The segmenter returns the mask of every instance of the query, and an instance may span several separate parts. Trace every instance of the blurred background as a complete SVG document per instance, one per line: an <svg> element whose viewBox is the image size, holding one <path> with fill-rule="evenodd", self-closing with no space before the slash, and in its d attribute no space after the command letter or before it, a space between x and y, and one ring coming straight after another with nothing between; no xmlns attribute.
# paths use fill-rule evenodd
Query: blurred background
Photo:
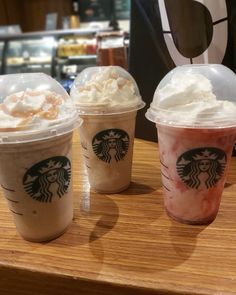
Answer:
<svg viewBox="0 0 236 295"><path fill-rule="evenodd" d="M0 0L0 74L4 74L28 72L43 72L50 75L61 83L68 92L76 75L88 66L105 65L118 65L128 70L137 82L142 98L146 103L146 107L139 111L137 116L136 137L157 141L156 131L152 123L145 118L145 113L152 100L154 92L159 82L170 70L179 65L202 63L222 63L236 72L236 0L75 0Z"/></svg>
<svg viewBox="0 0 236 295"><path fill-rule="evenodd" d="M129 39L130 5L130 0L20 0L0 0L0 73L5 74L25 72L43 72L50 75L55 78L69 91L75 76L87 66L104 65L111 65L115 64L127 68L127 58Z"/></svg>

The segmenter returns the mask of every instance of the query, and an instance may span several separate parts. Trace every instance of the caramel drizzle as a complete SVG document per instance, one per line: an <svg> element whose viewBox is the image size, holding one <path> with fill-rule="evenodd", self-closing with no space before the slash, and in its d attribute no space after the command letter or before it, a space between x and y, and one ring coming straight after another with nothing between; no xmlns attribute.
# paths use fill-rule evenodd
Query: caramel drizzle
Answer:
<svg viewBox="0 0 236 295"><path fill-rule="evenodd" d="M36 114L41 118L47 120L54 120L58 117L59 113L59 107L63 102L65 99L59 95L55 93L48 93L50 94L46 94L46 96L45 101L43 106L48 105L46 104L51 105L47 110L44 110L43 107L33 111L21 111L23 112L17 111L9 112L7 109L6 105L4 103L0 104L0 110L2 110L6 113L16 118L22 118L22 120L18 126L13 128L1 128L0 126L0 131L11 131L14 129L15 131L24 129L28 126L29 126L33 119L34 115L36 115ZM12 98L12 102L17 102L19 100L23 100L24 96L24 93L19 97L16 96ZM28 91L28 94L32 96L36 96L42 94L39 92L35 92L29 93Z"/></svg>

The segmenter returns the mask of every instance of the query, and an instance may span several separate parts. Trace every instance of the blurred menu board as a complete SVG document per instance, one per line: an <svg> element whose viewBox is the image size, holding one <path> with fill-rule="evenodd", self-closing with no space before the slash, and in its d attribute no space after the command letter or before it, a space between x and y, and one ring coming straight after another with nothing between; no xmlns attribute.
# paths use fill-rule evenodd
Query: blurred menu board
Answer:
<svg viewBox="0 0 236 295"><path fill-rule="evenodd" d="M116 15L117 19L129 19L130 17L130 0L117 0L113 1L115 2L115 7Z"/></svg>
<svg viewBox="0 0 236 295"><path fill-rule="evenodd" d="M79 11L80 19L82 22L99 21L110 20L110 19L113 7L115 10L117 20L118 19L129 19L130 15L130 1L132 0L78 0L79 6Z"/></svg>

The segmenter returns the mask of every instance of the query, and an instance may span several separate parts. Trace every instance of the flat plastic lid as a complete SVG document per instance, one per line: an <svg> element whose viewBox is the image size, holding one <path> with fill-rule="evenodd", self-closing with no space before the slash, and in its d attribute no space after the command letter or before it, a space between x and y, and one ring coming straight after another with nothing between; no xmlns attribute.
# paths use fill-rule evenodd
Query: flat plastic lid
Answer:
<svg viewBox="0 0 236 295"><path fill-rule="evenodd" d="M236 127L236 76L233 71L222 65L218 64L199 64L197 65L187 65L176 67L165 76L160 82L155 91L152 103L146 113L146 117L151 121L160 124L184 127L200 127L205 128Z"/></svg>
<svg viewBox="0 0 236 295"><path fill-rule="evenodd" d="M137 110L143 108L145 105L140 95L138 87L132 76L124 69L118 66L101 66L99 67L89 67L82 71L76 78L71 88L70 95L77 107L79 114L89 115L108 114L117 114Z"/></svg>
<svg viewBox="0 0 236 295"><path fill-rule="evenodd" d="M55 80L46 74L40 73L28 73L24 74L13 74L0 76L0 144L6 144L28 142L43 140L70 132L83 121L77 115L76 108L69 96L62 86Z"/></svg>

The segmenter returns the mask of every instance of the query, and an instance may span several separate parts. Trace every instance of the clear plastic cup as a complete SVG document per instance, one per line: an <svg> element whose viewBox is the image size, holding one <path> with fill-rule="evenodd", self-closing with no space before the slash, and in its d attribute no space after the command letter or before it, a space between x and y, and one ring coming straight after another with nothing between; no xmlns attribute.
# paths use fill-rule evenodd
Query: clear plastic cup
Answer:
<svg viewBox="0 0 236 295"><path fill-rule="evenodd" d="M165 103L160 96L160 90L171 81L172 78L176 73L186 75L190 73L202 75L209 79L213 87L213 92L218 100L225 100L235 103L236 99L236 76L232 71L221 65L188 65L177 67L166 75L157 87L152 103L145 116L156 124L158 135L162 179L164 194L164 204L168 215L180 222L191 224L207 224L213 221L217 215L219 208L222 194L236 136L236 115L233 107L231 112L225 113L210 107L196 117L193 121L191 111L186 105L184 110L180 110L168 109L164 107Z"/></svg>
<svg viewBox="0 0 236 295"><path fill-rule="evenodd" d="M81 72L75 80L70 94L76 105L81 118L83 119L83 125L79 127L80 139L84 157L84 162L86 166L90 187L100 193L117 193L126 189L129 185L131 180L132 162L134 136L136 117L137 111L145 105L140 96L138 88L132 76L126 71L120 67L116 66L108 67L94 67L88 68ZM125 81L133 85L132 99L127 99L127 92L123 96L122 91L117 91L117 85ZM108 79L114 87L109 88L110 92L103 92L101 83L109 83ZM87 93L83 95L83 99L81 99L80 94L85 88L89 89ZM110 70L114 71L113 79L110 79ZM105 76L103 82L100 81L101 76L97 78L100 74ZM96 83L97 87L91 86L91 82ZM126 79L122 80L117 83L118 78ZM94 91L91 95L90 89Z"/></svg>
<svg viewBox="0 0 236 295"><path fill-rule="evenodd" d="M67 101L65 112L66 117L49 121L45 124L36 120L19 128L3 128L0 122L0 180L1 188L8 203L9 209L12 213L16 228L23 238L30 241L39 242L50 240L57 237L65 232L72 220L73 216L72 181L72 168L71 147L73 130L81 123L74 105L65 90L53 78L41 73L33 74L19 74L0 76L0 83L1 103L9 95L30 89L44 93L44 91L50 91L60 95Z"/></svg>

